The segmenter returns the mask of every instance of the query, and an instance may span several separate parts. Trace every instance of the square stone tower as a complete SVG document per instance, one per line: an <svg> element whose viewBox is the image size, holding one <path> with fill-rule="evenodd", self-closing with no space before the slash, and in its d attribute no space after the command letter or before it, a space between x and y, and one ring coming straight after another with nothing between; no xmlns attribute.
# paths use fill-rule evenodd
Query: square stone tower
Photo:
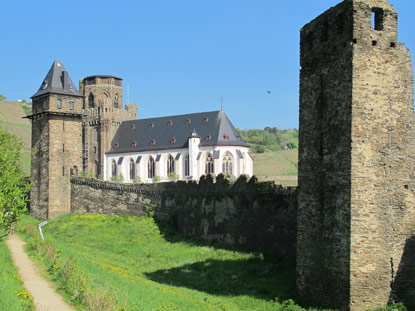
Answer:
<svg viewBox="0 0 415 311"><path fill-rule="evenodd" d="M111 141L116 130L122 121L133 120L137 118L137 104L126 104L123 110L123 81L121 78L109 75L94 75L79 80L79 85L80 93L84 95L84 111L85 115L83 121L83 171L96 177L103 176L104 160L104 153L110 149L111 145Z"/></svg>
<svg viewBox="0 0 415 311"><path fill-rule="evenodd" d="M61 62L55 60L37 93L32 96L32 113L29 117L32 121L32 156L31 172L32 184L30 209L33 216L42 219L46 219L70 212L70 176L78 174L82 167L82 110L83 96L79 93Z"/></svg>
<svg viewBox="0 0 415 311"><path fill-rule="evenodd" d="M414 278L404 274L413 263L415 256L407 256L405 252L415 255L410 245L415 227L414 167L415 147L413 96L413 76L410 54L403 44L397 41L398 14L386 0L346 0L327 11L303 27L301 34L299 185L297 257L297 288L302 295L317 302L342 309L363 310L386 304L390 298L415 303Z"/></svg>

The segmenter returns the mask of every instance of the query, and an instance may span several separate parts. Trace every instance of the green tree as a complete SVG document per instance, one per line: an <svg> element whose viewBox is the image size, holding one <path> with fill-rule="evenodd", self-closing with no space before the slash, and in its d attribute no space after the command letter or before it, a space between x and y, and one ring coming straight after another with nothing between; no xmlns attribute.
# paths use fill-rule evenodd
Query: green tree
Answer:
<svg viewBox="0 0 415 311"><path fill-rule="evenodd" d="M2 94L0 94L0 102L3 101L5 101L7 99L6 96L5 96Z"/></svg>
<svg viewBox="0 0 415 311"><path fill-rule="evenodd" d="M22 213L26 212L26 202L28 201L27 194L30 189L30 183L24 179L24 174L21 168L21 162L20 157L23 144L17 137L8 133L4 129L0 128L0 238L10 234L12 232L14 224Z"/></svg>

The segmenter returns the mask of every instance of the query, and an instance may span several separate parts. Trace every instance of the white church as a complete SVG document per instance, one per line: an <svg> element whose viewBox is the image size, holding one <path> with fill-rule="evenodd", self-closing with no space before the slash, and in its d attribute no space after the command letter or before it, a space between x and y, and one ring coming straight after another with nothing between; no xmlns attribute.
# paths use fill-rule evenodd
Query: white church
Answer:
<svg viewBox="0 0 415 311"><path fill-rule="evenodd" d="M104 180L111 180L117 179L126 182L141 182L148 183L156 181L168 181L172 179L189 180L197 180L203 175L213 174L217 175L221 173L238 177L243 174L253 176L253 161L249 153L249 146L240 136L224 112L221 110L217 111L145 119L126 121L122 122L114 135L110 149L105 153L104 168Z"/></svg>

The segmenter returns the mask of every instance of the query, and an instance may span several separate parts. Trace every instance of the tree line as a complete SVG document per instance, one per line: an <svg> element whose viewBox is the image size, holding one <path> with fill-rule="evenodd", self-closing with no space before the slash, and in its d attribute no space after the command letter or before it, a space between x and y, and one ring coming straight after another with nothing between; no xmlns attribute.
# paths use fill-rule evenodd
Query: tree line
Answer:
<svg viewBox="0 0 415 311"><path fill-rule="evenodd" d="M236 129L243 139L243 140L249 144L252 152L259 153L263 153L267 151L274 151L288 149L294 149L298 148L298 129L278 129L278 127L267 127L262 130L260 129L250 129L246 130Z"/></svg>

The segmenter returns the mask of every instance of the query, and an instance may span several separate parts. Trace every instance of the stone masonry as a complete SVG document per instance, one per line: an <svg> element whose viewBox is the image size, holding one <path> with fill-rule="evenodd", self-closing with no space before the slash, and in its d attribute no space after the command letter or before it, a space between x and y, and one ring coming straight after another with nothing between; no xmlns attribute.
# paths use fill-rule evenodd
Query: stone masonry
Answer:
<svg viewBox="0 0 415 311"><path fill-rule="evenodd" d="M32 120L32 169L31 212L32 216L42 219L52 218L70 212L70 175L82 167L82 152L79 147L82 143L82 119L80 111L82 110L82 97L71 96L55 94L48 94L33 98L33 113L30 117ZM69 104L71 100L74 104L74 109L70 109ZM62 104L61 108L57 108L58 98Z"/></svg>
<svg viewBox="0 0 415 311"><path fill-rule="evenodd" d="M85 96L83 106L84 111L83 124L83 171L96 177L103 177L104 159L104 153L110 149L111 141L116 130L122 121L137 119L137 104L126 104L123 110L123 90L122 79L117 77L111 76L97 75L87 77L79 80L79 92Z"/></svg>
<svg viewBox="0 0 415 311"><path fill-rule="evenodd" d="M402 295L402 282L395 283L398 266L403 272L406 262L402 258L405 245L411 238L414 225L414 165L415 143L413 100L413 78L410 56L403 44L397 42L397 13L385 0L346 0L306 25L301 31L300 126L298 224L297 257L297 286L300 293L320 303L343 309L362 310L386 304L390 298L414 303L414 295Z"/></svg>
<svg viewBox="0 0 415 311"><path fill-rule="evenodd" d="M188 235L201 237L208 240L213 240L233 245L238 245L247 249L276 255L280 257L295 259L296 246L296 202L297 193L295 188L284 188L271 183L257 183L255 177L248 181L243 174L234 184L228 184L220 173L215 181L210 177L203 176L199 183L192 181L179 181L175 183L140 184L121 184L90 179L72 178L71 207L71 212L79 214L99 214L122 215L126 214L140 216L144 215L151 209L159 221L169 222L181 232Z"/></svg>

